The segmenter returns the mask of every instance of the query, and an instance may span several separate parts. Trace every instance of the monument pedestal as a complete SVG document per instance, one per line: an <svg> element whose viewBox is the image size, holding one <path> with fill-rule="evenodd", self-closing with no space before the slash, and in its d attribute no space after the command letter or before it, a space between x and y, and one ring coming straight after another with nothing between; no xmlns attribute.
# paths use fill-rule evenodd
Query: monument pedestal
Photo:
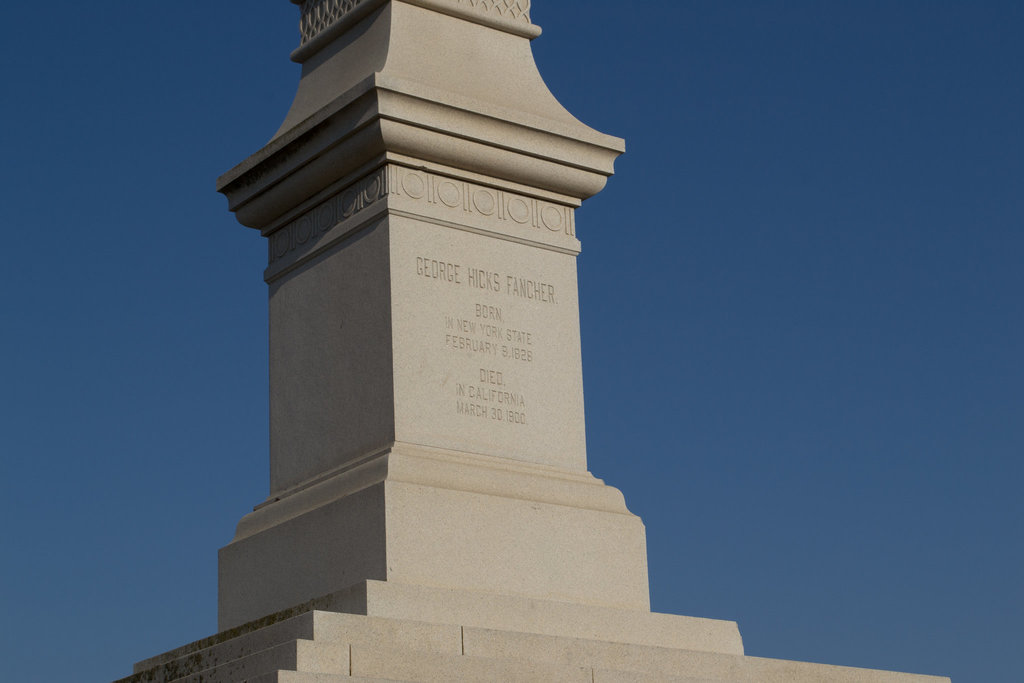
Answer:
<svg viewBox="0 0 1024 683"><path fill-rule="evenodd" d="M369 578L410 588L450 589L624 610L649 610L644 526L639 518L628 512L620 493L589 474L517 461L397 443L331 477L258 509L241 521L235 540L221 551L220 629L225 630ZM356 612L425 619L428 613L366 612L360 608Z"/></svg>

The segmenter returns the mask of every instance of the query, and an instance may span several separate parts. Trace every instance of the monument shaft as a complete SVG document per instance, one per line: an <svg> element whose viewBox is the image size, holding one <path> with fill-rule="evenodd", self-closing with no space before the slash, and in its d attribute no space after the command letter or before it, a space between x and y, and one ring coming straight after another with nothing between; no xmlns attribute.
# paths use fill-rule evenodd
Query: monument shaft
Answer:
<svg viewBox="0 0 1024 683"><path fill-rule="evenodd" d="M277 494L398 441L581 470L586 470L581 368L572 207L423 169L388 163L327 198L270 236L271 396L271 493Z"/></svg>

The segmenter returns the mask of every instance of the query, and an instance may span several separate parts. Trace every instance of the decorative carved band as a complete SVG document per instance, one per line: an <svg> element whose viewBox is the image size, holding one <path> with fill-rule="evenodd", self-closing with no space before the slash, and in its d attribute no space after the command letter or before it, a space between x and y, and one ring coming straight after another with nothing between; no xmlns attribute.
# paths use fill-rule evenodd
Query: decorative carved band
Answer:
<svg viewBox="0 0 1024 683"><path fill-rule="evenodd" d="M496 221L498 225L505 224L502 231L511 232L525 228L538 230L543 229L550 233L562 233L571 237L575 237L574 213L572 208L527 196L472 183L428 172L395 165L389 167L391 171L389 182L390 193L397 197L403 197L435 207L444 214L448 214L454 222L463 222L469 218L480 220Z"/></svg>
<svg viewBox="0 0 1024 683"><path fill-rule="evenodd" d="M341 19L366 0L304 0L301 4L301 15L300 22L301 42L304 44Z"/></svg>
<svg viewBox="0 0 1024 683"><path fill-rule="evenodd" d="M394 199L394 207L458 224L477 225L483 229L547 243L553 238L575 240L574 211L571 207L422 170L387 164L310 209L268 236L269 263L273 264L295 250L312 246L324 235L337 225L389 197Z"/></svg>
<svg viewBox="0 0 1024 683"><path fill-rule="evenodd" d="M382 167L337 194L326 200L271 235L268 241L270 265L290 252L305 245L315 243L320 237L338 224L371 206L388 195L388 175L386 167Z"/></svg>
<svg viewBox="0 0 1024 683"><path fill-rule="evenodd" d="M458 4L464 6L469 6L476 10L527 23L531 21L529 16L531 0L457 0Z"/></svg>
<svg viewBox="0 0 1024 683"><path fill-rule="evenodd" d="M312 40L321 33L369 0L302 0L301 5L300 32L302 46ZM512 21L530 24L530 13L531 0L443 0L458 7Z"/></svg>

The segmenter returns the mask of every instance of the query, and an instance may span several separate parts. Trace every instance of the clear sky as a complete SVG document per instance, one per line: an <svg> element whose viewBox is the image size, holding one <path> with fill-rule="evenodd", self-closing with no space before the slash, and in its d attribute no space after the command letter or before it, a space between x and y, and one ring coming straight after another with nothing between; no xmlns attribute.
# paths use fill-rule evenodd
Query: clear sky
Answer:
<svg viewBox="0 0 1024 683"><path fill-rule="evenodd" d="M647 523L652 600L656 611L735 619L752 654L949 675L958 683L1016 683L1024 631L1024 358L1024 3L1015 1L535 0L534 19L546 31L533 45L542 74L567 108L594 128L626 138L628 148L606 190L579 211L581 307L590 464ZM5 278L0 339L0 548L0 645L6 681L109 681L129 673L132 662L213 633L216 622L216 549L230 541L236 521L267 493L267 418L265 248L258 234L238 225L213 187L215 177L262 146L283 119L299 76L287 55L297 42L297 9L285 0L134 2L52 0L46 3L5 2L0 10L0 250Z"/></svg>

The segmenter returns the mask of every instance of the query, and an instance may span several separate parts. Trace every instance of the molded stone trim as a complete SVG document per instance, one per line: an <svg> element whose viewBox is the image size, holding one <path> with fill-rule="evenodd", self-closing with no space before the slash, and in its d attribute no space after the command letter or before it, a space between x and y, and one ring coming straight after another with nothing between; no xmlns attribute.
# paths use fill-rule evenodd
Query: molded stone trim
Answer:
<svg viewBox="0 0 1024 683"><path fill-rule="evenodd" d="M328 245L349 234L364 223L377 218L386 209L425 220L442 221L452 227L468 226L481 233L502 236L538 247L577 253L580 246L576 240L574 207L527 195L497 186L473 182L419 168L412 168L398 164L387 164L372 171L318 202L280 227L268 233L268 279L275 278L311 257ZM357 216L365 213L366 221L349 222ZM390 206L382 206L382 200L393 200Z"/></svg>

